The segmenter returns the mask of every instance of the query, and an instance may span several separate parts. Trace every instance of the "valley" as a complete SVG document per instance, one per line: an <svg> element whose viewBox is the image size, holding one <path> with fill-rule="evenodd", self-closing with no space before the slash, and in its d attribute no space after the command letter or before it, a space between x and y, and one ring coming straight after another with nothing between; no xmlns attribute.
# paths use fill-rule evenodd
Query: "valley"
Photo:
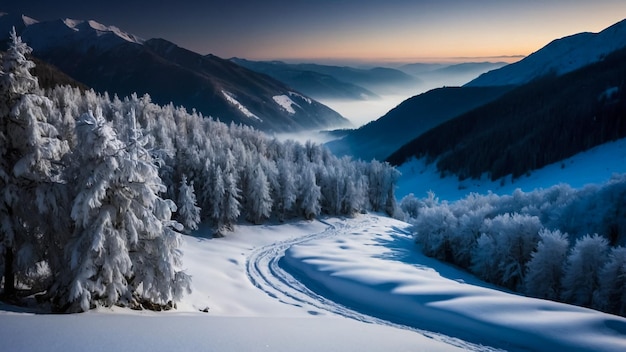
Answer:
<svg viewBox="0 0 626 352"><path fill-rule="evenodd" d="M371 23L388 14L380 8L366 13L367 25L352 42L339 45L347 56L279 59L282 47L316 46L348 35L327 22L318 21L312 30L286 45L291 33L284 30L269 41L262 34L285 19L254 27L274 3L246 18L236 17L239 27L225 31L187 33L189 41L176 42L168 36L138 36L143 20L127 29L101 20L41 17L0 12L0 318L0 347L13 351L74 351L108 349L142 351L196 350L347 351L431 350L436 351L623 351L626 347L626 69L626 19L594 32L565 32L523 55L516 52L410 58L348 59L347 50L373 37L388 50L393 43L408 52L424 39L446 33L443 27L415 32L411 40L386 35ZM195 37L258 51L254 38L277 55L219 55L190 44ZM480 37L485 47L496 47L498 33L518 39L533 26L513 33L514 21ZM456 31L455 48L471 38L497 16ZM306 14L320 20L346 9L340 3ZM394 13L393 28L398 33L415 18ZM371 4L364 3L346 13L362 16ZM296 33L304 26L304 20L299 24L288 27Z"/></svg>

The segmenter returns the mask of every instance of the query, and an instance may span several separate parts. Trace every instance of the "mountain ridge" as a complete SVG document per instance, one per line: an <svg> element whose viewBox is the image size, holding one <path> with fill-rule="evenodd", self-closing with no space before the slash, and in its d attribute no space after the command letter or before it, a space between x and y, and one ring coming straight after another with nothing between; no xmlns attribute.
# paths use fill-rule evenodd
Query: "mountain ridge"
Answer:
<svg viewBox="0 0 626 352"><path fill-rule="evenodd" d="M607 55L626 46L626 18L597 33L583 32L556 39L520 61L510 64L499 69L485 73L465 85L467 86L519 85L549 74L562 75L603 59Z"/></svg>
<svg viewBox="0 0 626 352"><path fill-rule="evenodd" d="M33 55L52 64L68 75L97 91L126 96L136 92L139 96L148 93L156 103L181 105L226 122L242 123L267 132L294 132L313 129L322 129L349 126L349 121L333 110L276 80L215 56L204 56L178 46L163 39L152 39L146 40L125 32L116 27L103 25L95 21L65 19L41 22L33 21L24 24L23 29L19 34L27 44L33 48ZM6 27L10 21L26 22L24 16L0 16L0 28ZM287 96L292 102L293 110L285 109L274 97ZM5 38L8 33L0 33L0 40Z"/></svg>
<svg viewBox="0 0 626 352"><path fill-rule="evenodd" d="M439 125L406 144L386 160L397 166L412 157L426 157L429 162L437 162L437 167L443 175L450 173L458 176L461 180L467 178L477 179L486 174L493 180L509 175L516 178L528 172L558 161L606 142L626 137L626 123L623 118L626 108L626 87L623 82L626 75L626 47L608 55L599 61L563 75L549 75L517 87L496 100Z"/></svg>

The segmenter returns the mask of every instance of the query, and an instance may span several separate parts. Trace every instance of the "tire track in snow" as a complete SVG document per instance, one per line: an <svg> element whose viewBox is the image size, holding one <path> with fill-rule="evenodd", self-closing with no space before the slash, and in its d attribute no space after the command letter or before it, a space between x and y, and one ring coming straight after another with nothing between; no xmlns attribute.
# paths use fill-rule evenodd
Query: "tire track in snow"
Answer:
<svg viewBox="0 0 626 352"><path fill-rule="evenodd" d="M253 284L270 296L284 303L308 309L310 314L319 314L316 310L324 311L355 319L361 321L368 321L359 314L355 314L350 310L310 290L306 286L280 267L279 262L291 246L317 239L325 238L336 235L338 232L338 226L319 220L328 227L321 232L277 242L254 250L247 259L246 268L248 277ZM346 228L346 223L342 223L339 228Z"/></svg>
<svg viewBox="0 0 626 352"><path fill-rule="evenodd" d="M466 350L481 351L500 351L489 347L470 343L456 338L395 323L361 313L329 299L313 291L282 268L279 264L285 253L291 246L311 241L339 235L346 232L354 232L369 226L378 219L367 214L356 219L342 220L337 224L332 224L323 220L317 220L327 226L325 230L321 232L277 242L256 249L248 256L246 264L246 273L250 281L258 288L273 298L283 303L306 309L310 315L319 315L321 311L368 323L388 326L417 332L425 336Z"/></svg>

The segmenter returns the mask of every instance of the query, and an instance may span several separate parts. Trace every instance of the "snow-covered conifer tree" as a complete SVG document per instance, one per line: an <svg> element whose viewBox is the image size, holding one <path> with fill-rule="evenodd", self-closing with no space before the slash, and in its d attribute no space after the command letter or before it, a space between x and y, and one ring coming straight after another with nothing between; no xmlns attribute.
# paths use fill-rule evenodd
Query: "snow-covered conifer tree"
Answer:
<svg viewBox="0 0 626 352"><path fill-rule="evenodd" d="M67 247L69 263L61 279L57 294L59 306L71 311L88 310L98 301L109 306L116 304L123 299L128 302L132 296L127 281L132 275L132 265L129 254L129 242L121 219L120 198L116 196L120 159L124 157L124 146L98 109L95 116L91 113L82 115L77 125L77 148L73 155L74 167L68 171L68 179L76 188L76 196L74 200L71 215L75 223L74 235Z"/></svg>
<svg viewBox="0 0 626 352"><path fill-rule="evenodd" d="M261 166L260 162L257 162L256 165L248 179L248 183L247 187L248 191L247 210L247 214L248 220L256 224L262 223L262 221L270 216L273 202L270 196L270 184Z"/></svg>
<svg viewBox="0 0 626 352"><path fill-rule="evenodd" d="M221 183L217 185L213 197L215 201L212 217L216 224L216 236L222 236L224 230L232 231L241 211L240 198L241 191L238 187L238 173L235 162L235 158L229 149L225 156L225 167L223 171L218 167L218 171L222 171L222 177L216 176L216 182L221 179ZM222 192L222 196L218 195Z"/></svg>
<svg viewBox="0 0 626 352"><path fill-rule="evenodd" d="M26 57L32 50L16 35L14 27L10 33L9 49L2 59L0 70L0 247L4 269L4 294L11 297L14 292L15 272L25 270L47 257L57 257L59 245L52 237L58 235L63 221L63 214L58 210L64 206L63 198L64 189L60 182L61 165L59 161L69 149L67 142L60 139L58 131L48 120L57 113L51 100L40 95L37 79L28 72L35 65Z"/></svg>
<svg viewBox="0 0 626 352"><path fill-rule="evenodd" d="M178 196L178 218L185 228L189 230L196 230L200 221L200 209L196 204L196 199L192 180L191 184L188 184L186 175L183 175L180 185Z"/></svg>
<svg viewBox="0 0 626 352"><path fill-rule="evenodd" d="M174 202L168 199L163 199L159 196L167 191L159 175L158 168L149 152L145 148L146 141L143 137L141 128L136 125L134 110L131 110L129 117L133 129L127 147L130 151L130 158L122 158L119 179L124 193L119 195L124 201L119 208L123 215L123 221L129 240L130 257L133 267L133 277L128 281L134 295L132 304L138 301L153 306L161 307L180 300L185 292L190 290L190 277L179 269L182 265L182 252L178 249L182 244L181 234L182 226L175 221L171 220L172 214L177 208Z"/></svg>
<svg viewBox="0 0 626 352"><path fill-rule="evenodd" d="M294 176L293 163L289 162L285 159L280 159L278 163L278 168L279 172L278 176L279 192L276 202L275 208L278 215L279 220L284 220L287 214L289 214L293 209L297 196L296 180Z"/></svg>
<svg viewBox="0 0 626 352"><path fill-rule="evenodd" d="M320 204L321 192L321 188L317 185L316 180L315 173L312 166L309 163L302 171L302 177L299 188L301 196L299 197L301 202L300 207L304 217L308 220L311 220L320 214L321 209Z"/></svg>
<svg viewBox="0 0 626 352"><path fill-rule="evenodd" d="M176 207L172 201L161 199L158 195L166 190L158 175L158 169L143 146L138 128L131 131L128 146L119 140L115 132L98 111L94 114L83 114L77 128L78 144L74 158L76 165L72 177L78 191L72 210L72 217L76 223L75 235L68 246L69 265L64 284L59 290L60 304L70 310L86 310L97 303L109 306L116 304L137 306L140 302L163 307L169 302L178 300L189 285L189 277L178 269L181 264L181 254L178 248L181 244L180 234L175 230L177 223L170 220L171 214ZM130 126L135 126L132 112Z"/></svg>
<svg viewBox="0 0 626 352"><path fill-rule="evenodd" d="M210 218L214 224L216 229L216 234L219 236L223 236L224 225L224 220L223 216L224 212L222 209L223 204L225 200L226 190L225 190L223 173L221 167L219 164L214 174L214 179L213 183L212 196L210 199L210 210L211 208Z"/></svg>

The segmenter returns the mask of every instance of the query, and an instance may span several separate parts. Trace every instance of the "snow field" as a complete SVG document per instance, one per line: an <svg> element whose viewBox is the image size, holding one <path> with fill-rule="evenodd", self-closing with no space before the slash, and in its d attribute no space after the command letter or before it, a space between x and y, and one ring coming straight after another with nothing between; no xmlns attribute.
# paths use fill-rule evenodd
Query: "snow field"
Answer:
<svg viewBox="0 0 626 352"><path fill-rule="evenodd" d="M293 106L300 108L300 106L292 100L286 95L280 95L276 96L271 97L279 106L290 114L295 114L295 110L294 110Z"/></svg>
<svg viewBox="0 0 626 352"><path fill-rule="evenodd" d="M474 343L510 350L623 351L626 347L626 319L592 310L554 302L524 297L496 289L479 281L469 274L422 255L406 232L407 224L387 218L371 216L371 223L352 228L351 232L295 245L288 250L282 263L285 269L322 295L328 297L353 309L394 322L459 338Z"/></svg>
<svg viewBox="0 0 626 352"><path fill-rule="evenodd" d="M176 310L165 312L135 311L115 307L111 309L101 308L80 314L62 315L46 315L36 314L29 310L0 304L0 331L1 351L152 351L337 351L413 351L417 350L440 351L461 351L465 349L431 337L391 326L365 323L321 310L311 311L310 307L284 304L253 285L247 278L246 261L254 250L273 243L323 232L328 226L318 221L299 221L280 225L239 225L235 231L220 239L210 239L211 229L202 227L191 236L183 236L184 265L186 272L192 276L192 293L183 297ZM200 312L207 307L209 312Z"/></svg>
<svg viewBox="0 0 626 352"><path fill-rule="evenodd" d="M615 141L609 142L573 156L560 162L546 166L518 179L512 181L510 177L501 180L491 181L485 178L478 180L468 179L460 182L456 176L448 176L441 178L434 163L426 165L423 159L410 161L402 165L398 169L402 174L399 180L396 195L398 200L412 192L418 198L426 197L427 191L433 191L440 200L454 201L460 199L471 193L485 194L490 191L499 195L510 194L518 188L525 192L541 188L545 189L560 183L566 183L576 189L588 184L600 184L608 181L612 175L626 173L626 138Z"/></svg>
<svg viewBox="0 0 626 352"><path fill-rule="evenodd" d="M626 349L626 319L582 308L519 296L500 291L468 274L453 267L422 255L407 232L408 224L377 215L361 215L353 219L328 219L324 221L299 221L277 225L240 225L225 238L209 239L210 229L202 227L191 236L184 236L183 250L185 271L192 276L192 293L183 297L176 310L166 312L134 311L118 308L99 308L88 313L68 315L39 315L20 308L0 304L0 338L6 351L102 351L106 350L163 351L179 350L192 351L422 351L492 350L496 348L519 350L621 351ZM272 292L262 283L253 284L249 279L248 266L255 252L280 247L282 242L286 256L275 250L278 264L323 298L333 300L355 311L352 315L324 301L308 301L312 296L296 292L277 275ZM358 319L362 314L370 314L389 321ZM301 294L305 299L291 302L286 294ZM402 329L392 323L407 324L413 328Z"/></svg>

